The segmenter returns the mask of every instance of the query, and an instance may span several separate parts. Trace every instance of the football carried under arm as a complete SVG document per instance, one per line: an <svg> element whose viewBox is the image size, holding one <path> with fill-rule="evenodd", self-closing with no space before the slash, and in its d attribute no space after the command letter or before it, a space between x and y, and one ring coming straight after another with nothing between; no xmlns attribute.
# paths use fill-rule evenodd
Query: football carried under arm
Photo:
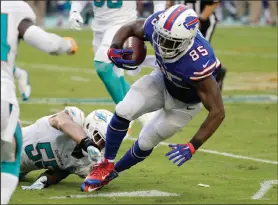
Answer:
<svg viewBox="0 0 278 205"><path fill-rule="evenodd" d="M113 39L111 44L111 48L115 48L119 49L123 48L123 46L125 42L129 37L134 36L140 39L144 40L144 24L145 20L139 19L141 20L137 20L124 25L118 30Z"/></svg>
<svg viewBox="0 0 278 205"><path fill-rule="evenodd" d="M52 55L58 55L66 53L70 55L74 54L77 52L78 48L76 43L75 40L69 37L63 38L55 34L46 32L42 29L34 24L31 20L27 19L23 19L20 23L18 27L19 35L19 37L29 44L30 45L44 52L48 53Z"/></svg>
<svg viewBox="0 0 278 205"><path fill-rule="evenodd" d="M123 26L118 30L113 39L109 50L107 54L109 58L117 67L122 68L128 70L135 70L138 66L138 61L137 63L135 59L127 59L124 57L130 56L135 52L131 49L123 49L125 43L129 37L136 37L139 39L144 40L144 30L143 26L145 21L143 20L138 20L129 23Z"/></svg>

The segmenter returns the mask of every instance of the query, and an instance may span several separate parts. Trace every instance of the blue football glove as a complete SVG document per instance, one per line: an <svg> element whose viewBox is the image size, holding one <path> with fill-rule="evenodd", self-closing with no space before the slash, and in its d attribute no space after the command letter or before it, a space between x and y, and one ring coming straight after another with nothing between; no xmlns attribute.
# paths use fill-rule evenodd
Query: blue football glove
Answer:
<svg viewBox="0 0 278 205"><path fill-rule="evenodd" d="M136 62L133 60L127 60L123 59L124 55L129 55L133 53L134 52L130 49L122 49L110 48L107 54L109 58L113 63L114 64L118 67L127 70L133 70L137 69Z"/></svg>
<svg viewBox="0 0 278 205"><path fill-rule="evenodd" d="M180 166L187 161L192 157L196 150L195 149L191 143L186 143L188 144L170 144L169 146L172 150L165 155L169 158L170 162L171 161L178 166Z"/></svg>

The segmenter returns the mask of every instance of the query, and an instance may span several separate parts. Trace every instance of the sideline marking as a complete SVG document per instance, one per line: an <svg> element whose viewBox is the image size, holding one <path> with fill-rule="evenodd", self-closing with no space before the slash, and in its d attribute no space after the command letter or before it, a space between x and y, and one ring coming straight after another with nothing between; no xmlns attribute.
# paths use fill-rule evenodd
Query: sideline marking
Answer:
<svg viewBox="0 0 278 205"><path fill-rule="evenodd" d="M199 148L198 151L211 154L226 156L226 157L242 159L253 161L264 163L270 164L274 164L277 165L278 163L278 161L267 160L263 159L250 157L241 155L238 155L230 153L224 152L220 152L215 150L211 150ZM169 146L167 145L171 144L176 144L174 143L160 142L159 145ZM129 140L136 141L137 139L138 138L128 137L127 140Z"/></svg>
<svg viewBox="0 0 278 205"><path fill-rule="evenodd" d="M32 98L32 97L26 102L21 100L23 99L19 98L18 99L19 103L22 104L54 104L52 105L59 104L87 104L108 105L114 105L114 103L111 99L99 98ZM232 96L223 96L223 99L225 103L264 103L277 104L278 98L276 95L236 95Z"/></svg>
<svg viewBox="0 0 278 205"><path fill-rule="evenodd" d="M124 192L120 192L102 193L91 194L77 195L59 196L54 196L48 198L50 199L59 199L78 198L86 198L105 197L167 197L176 196L180 196L180 194L165 192L160 191L156 190L151 190L147 191L140 191Z"/></svg>
<svg viewBox="0 0 278 205"><path fill-rule="evenodd" d="M277 186L278 184L278 180L267 180L269 181L264 181L260 184L260 188L251 198L251 199L256 200L262 199L267 192L272 186L276 184Z"/></svg>

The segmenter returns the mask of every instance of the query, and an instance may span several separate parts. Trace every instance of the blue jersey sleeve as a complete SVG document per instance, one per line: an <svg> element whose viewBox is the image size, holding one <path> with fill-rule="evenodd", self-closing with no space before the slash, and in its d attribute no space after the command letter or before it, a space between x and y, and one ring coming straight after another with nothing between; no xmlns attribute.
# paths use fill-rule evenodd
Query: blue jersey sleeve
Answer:
<svg viewBox="0 0 278 205"><path fill-rule="evenodd" d="M160 12L157 12L149 16L146 20L144 24L144 37L146 40L151 42L152 44L152 39L153 29L154 31L153 26L156 20L157 21L158 19L160 14L164 12L162 11L158 11Z"/></svg>
<svg viewBox="0 0 278 205"><path fill-rule="evenodd" d="M196 81L204 79L209 76L213 75L214 72L216 68L220 66L220 62L219 61L216 57L212 48L208 42L201 36L197 35L195 42L191 49L187 52L187 62L188 68L185 70L184 75L189 79L193 81Z"/></svg>

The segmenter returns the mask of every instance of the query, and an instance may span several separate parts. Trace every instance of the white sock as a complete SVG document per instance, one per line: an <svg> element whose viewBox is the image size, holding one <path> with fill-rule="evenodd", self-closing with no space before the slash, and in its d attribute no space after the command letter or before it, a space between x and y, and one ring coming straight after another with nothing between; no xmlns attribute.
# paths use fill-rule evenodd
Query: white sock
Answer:
<svg viewBox="0 0 278 205"><path fill-rule="evenodd" d="M1 204L8 204L11 197L17 186L18 182L18 177L14 176L14 175L7 173L1 173Z"/></svg>

